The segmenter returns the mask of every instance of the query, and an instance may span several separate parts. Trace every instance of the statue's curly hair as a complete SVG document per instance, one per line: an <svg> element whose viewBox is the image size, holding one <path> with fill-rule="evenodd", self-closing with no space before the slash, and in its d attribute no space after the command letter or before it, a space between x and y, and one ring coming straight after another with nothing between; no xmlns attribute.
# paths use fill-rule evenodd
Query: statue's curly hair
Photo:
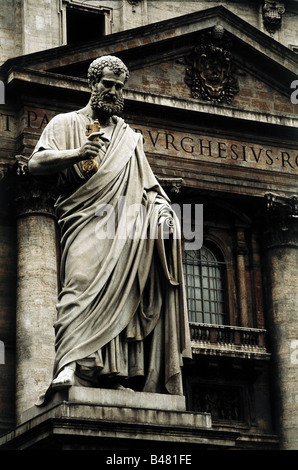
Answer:
<svg viewBox="0 0 298 470"><path fill-rule="evenodd" d="M96 59L90 64L87 77L88 81L90 87L101 79L103 69L106 67L110 68L116 75L120 75L121 73L125 73L124 84L128 80L129 76L129 71L125 64L122 61L122 60L115 56L107 55L108 56L103 56Z"/></svg>

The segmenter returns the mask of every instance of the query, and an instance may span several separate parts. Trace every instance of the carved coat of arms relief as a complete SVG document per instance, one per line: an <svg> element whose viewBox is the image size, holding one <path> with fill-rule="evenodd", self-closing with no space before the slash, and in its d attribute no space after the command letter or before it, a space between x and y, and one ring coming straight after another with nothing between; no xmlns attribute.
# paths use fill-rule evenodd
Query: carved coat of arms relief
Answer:
<svg viewBox="0 0 298 470"><path fill-rule="evenodd" d="M239 87L233 63L233 59L231 51L231 41L221 26L216 26L212 31L201 34L198 44L194 48L191 54L185 58L186 72L185 81L190 88L192 97L216 103L224 103L231 104L235 96L239 91Z"/></svg>

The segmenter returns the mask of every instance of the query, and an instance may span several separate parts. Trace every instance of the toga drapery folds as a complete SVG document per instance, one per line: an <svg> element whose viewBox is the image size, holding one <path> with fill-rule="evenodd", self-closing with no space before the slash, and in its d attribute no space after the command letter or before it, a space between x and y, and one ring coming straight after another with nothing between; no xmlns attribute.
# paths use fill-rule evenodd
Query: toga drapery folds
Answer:
<svg viewBox="0 0 298 470"><path fill-rule="evenodd" d="M88 179L83 180L79 163L63 175L66 188L71 180L79 182L74 190L59 197L56 208L61 234L61 289L57 305L57 320L55 324L56 354L53 373L55 377L64 366L74 361L84 370L94 366L100 375L128 377L145 376L143 392L166 392L179 395L183 394L181 369L184 358L191 358L188 320L182 268L180 225L167 197L154 175L144 154L142 136L134 131L122 118L117 117L113 133L107 141L106 150L99 159L100 166L98 172ZM86 139L85 130L88 118L78 111L57 116L48 124L34 151L45 149L61 150L79 148ZM172 233L164 229L172 219Z"/></svg>

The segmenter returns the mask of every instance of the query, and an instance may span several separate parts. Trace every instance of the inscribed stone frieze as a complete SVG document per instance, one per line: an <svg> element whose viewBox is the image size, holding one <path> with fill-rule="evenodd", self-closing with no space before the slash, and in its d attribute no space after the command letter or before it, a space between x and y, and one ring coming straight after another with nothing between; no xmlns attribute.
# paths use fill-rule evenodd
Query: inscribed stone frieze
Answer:
<svg viewBox="0 0 298 470"><path fill-rule="evenodd" d="M165 155L207 163L226 165L230 166L289 173L294 174L298 171L298 147L289 146L281 147L274 144L255 141L249 141L209 135L198 131L189 132L178 130L157 128L131 123L132 128L143 135L145 152L150 154ZM25 107L20 115L15 115L10 111L0 110L0 137L17 137L16 128L20 132L39 135L48 123L56 113L52 110Z"/></svg>
<svg viewBox="0 0 298 470"><path fill-rule="evenodd" d="M244 168L250 168L264 170L288 172L293 173L298 170L298 148L282 148L278 146L226 138L224 137L216 137L197 132L188 133L184 131L170 130L144 127L132 124L132 127L143 135L146 152L154 154L161 154L205 162L216 163L227 165L240 166Z"/></svg>

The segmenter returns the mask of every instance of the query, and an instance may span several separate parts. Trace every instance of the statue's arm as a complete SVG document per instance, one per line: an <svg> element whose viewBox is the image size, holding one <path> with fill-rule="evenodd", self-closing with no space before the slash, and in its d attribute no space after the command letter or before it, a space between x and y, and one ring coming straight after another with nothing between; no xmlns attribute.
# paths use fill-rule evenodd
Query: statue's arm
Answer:
<svg viewBox="0 0 298 470"><path fill-rule="evenodd" d="M68 150L40 150L32 155L28 163L28 168L31 174L36 175L48 175L58 173L79 162L80 161L96 157L101 147L101 143L88 140L80 148Z"/></svg>

